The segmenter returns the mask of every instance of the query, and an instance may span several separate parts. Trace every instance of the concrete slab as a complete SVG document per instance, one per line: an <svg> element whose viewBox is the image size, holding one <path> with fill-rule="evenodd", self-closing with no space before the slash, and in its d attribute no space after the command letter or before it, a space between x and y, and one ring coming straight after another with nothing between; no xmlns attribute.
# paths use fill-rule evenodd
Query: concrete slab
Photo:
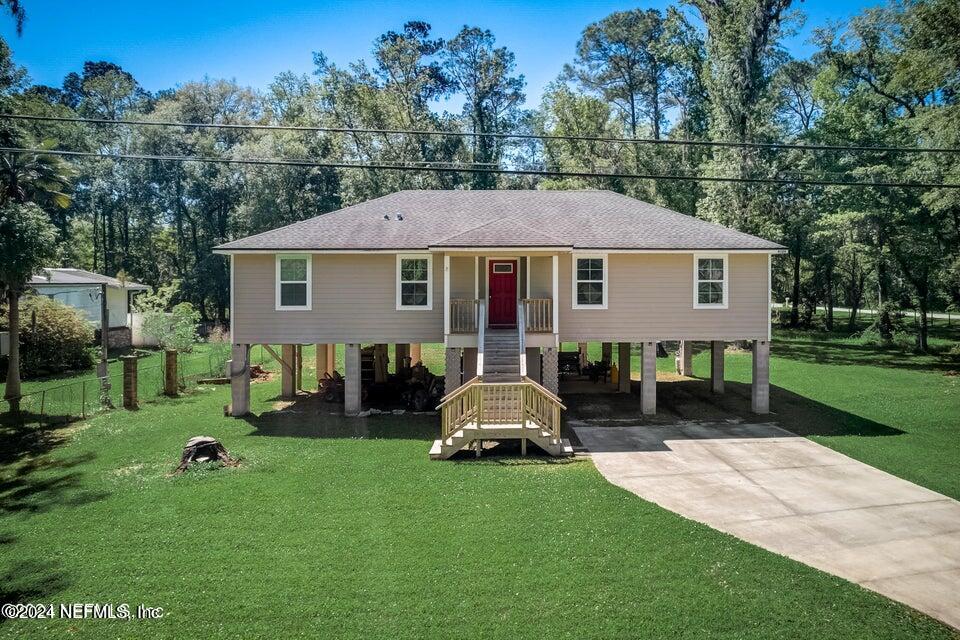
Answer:
<svg viewBox="0 0 960 640"><path fill-rule="evenodd" d="M960 630L960 503L855 460L771 424L712 424L692 423L657 426L581 426L573 427L599 470L609 481L661 506L772 551L849 580L915 608Z"/></svg>

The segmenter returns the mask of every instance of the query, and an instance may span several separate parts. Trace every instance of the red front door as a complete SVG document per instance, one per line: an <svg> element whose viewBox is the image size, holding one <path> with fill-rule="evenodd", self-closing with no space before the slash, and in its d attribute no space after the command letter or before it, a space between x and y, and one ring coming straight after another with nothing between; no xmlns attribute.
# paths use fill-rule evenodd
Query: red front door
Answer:
<svg viewBox="0 0 960 640"><path fill-rule="evenodd" d="M509 327L516 326L517 284L517 260L489 260L489 322L490 326Z"/></svg>

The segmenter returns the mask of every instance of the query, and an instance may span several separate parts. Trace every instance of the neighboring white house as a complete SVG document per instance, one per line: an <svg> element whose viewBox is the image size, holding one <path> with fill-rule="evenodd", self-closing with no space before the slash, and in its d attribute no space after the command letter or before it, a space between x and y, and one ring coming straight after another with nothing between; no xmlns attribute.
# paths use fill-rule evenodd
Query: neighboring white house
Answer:
<svg viewBox="0 0 960 640"><path fill-rule="evenodd" d="M32 277L30 285L37 293L57 300L80 310L96 329L100 329L101 321L101 302L100 297L103 285L106 285L109 332L126 335L111 336L111 344L116 342L118 346L130 343L131 306L132 298L139 292L149 290L148 286L133 281L122 281L116 278L72 268L45 268L41 274Z"/></svg>

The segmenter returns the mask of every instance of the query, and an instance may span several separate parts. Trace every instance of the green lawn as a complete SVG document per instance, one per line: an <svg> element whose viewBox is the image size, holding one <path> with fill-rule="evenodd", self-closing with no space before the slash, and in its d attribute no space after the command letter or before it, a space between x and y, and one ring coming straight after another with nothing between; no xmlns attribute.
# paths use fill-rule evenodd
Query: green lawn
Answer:
<svg viewBox="0 0 960 640"><path fill-rule="evenodd" d="M10 621L0 624L0 637L397 637L609 637L850 638L957 637L943 626L873 593L676 516L605 482L588 461L550 462L543 459L488 458L461 462L430 462L425 454L438 428L434 416L376 416L362 420L326 415L319 420L274 411L278 380L253 385L254 418L239 421L221 416L229 392L224 386L199 389L180 399L152 401L137 413L115 411L42 438L6 430L0 460L0 585L2 602L121 602L163 607L167 615L159 621ZM836 339L810 349L798 334L774 343L773 385L815 399L836 435L812 436L834 448L951 495L960 495L954 464L957 452L957 380L925 365L899 366L883 358L875 362ZM188 436L213 435L244 460L241 468L191 472L179 478L168 477ZM748 381L749 355L728 354L728 378ZM853 434L866 424L905 432L894 435ZM424 358L438 371L441 348L429 346ZM695 359L695 373L706 374L705 353ZM306 349L307 381L313 350Z"/></svg>

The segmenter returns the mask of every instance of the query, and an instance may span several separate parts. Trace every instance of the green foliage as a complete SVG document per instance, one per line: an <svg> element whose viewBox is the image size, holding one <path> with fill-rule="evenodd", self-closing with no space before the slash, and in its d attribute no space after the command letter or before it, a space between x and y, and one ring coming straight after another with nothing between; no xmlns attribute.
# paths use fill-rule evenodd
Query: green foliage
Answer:
<svg viewBox="0 0 960 640"><path fill-rule="evenodd" d="M37 273L56 255L56 231L46 214L34 203L20 204L9 202L0 207L0 287L6 291L22 292L32 275Z"/></svg>
<svg viewBox="0 0 960 640"><path fill-rule="evenodd" d="M63 148L230 158L286 157L365 163L479 163L523 169L755 178L942 181L960 184L960 155L804 151L613 143L579 139L512 139L498 134L748 141L877 146L960 146L960 4L953 0L894 3L860 11L843 25L818 25L809 59L791 59L781 44L802 18L803 4L784 0L686 0L659 10L634 9L597 17L561 55L571 62L545 92L537 109L522 109L525 81L514 54L479 24L441 35L417 19L371 37L372 55L366 60L336 62L317 52L313 76L283 71L262 93L227 80L205 79L152 95L125 69L107 61L86 61L57 88L27 85L25 71L0 47L0 106L11 111L43 115L330 127L329 132L95 127L70 123L1 123L12 143L26 146L56 139ZM314 167L120 162L107 159L71 159L78 187L71 193L62 179L67 176L49 155L9 156L0 171L0 194L11 200L33 200L48 212L61 237L59 262L155 285L180 280L177 293L152 306L159 310L186 299L206 320L225 321L229 302L229 263L211 250L216 245L402 189L513 188L607 188L774 240L787 246L791 255L774 260L774 298L794 302L786 323L812 323L818 306L874 307L880 300L923 312L960 304L960 190L871 189L805 184L732 184L677 180L536 177L442 172L361 171ZM364 133L345 129L448 130L478 134L472 137ZM444 98L464 103L457 114L436 108ZM926 323L908 327L926 347ZM885 320L884 340L895 337Z"/></svg>
<svg viewBox="0 0 960 640"><path fill-rule="evenodd" d="M91 346L94 339L93 327L78 310L59 301L43 296L29 296L21 299L20 310L21 317L20 344L21 375L27 378L89 368L93 363L93 352Z"/></svg>
<svg viewBox="0 0 960 640"><path fill-rule="evenodd" d="M174 279L164 284L159 286L149 291L138 294L134 299L133 306L136 311L143 312L164 312L171 309L173 300L180 294L182 282L178 279Z"/></svg>
<svg viewBox="0 0 960 640"><path fill-rule="evenodd" d="M200 315L190 303L184 302L174 306L169 313L155 310L146 311L144 316L143 327L144 334L157 339L161 347L165 349L175 349L182 352L190 352L195 344L199 339L197 332L197 326L200 320Z"/></svg>

